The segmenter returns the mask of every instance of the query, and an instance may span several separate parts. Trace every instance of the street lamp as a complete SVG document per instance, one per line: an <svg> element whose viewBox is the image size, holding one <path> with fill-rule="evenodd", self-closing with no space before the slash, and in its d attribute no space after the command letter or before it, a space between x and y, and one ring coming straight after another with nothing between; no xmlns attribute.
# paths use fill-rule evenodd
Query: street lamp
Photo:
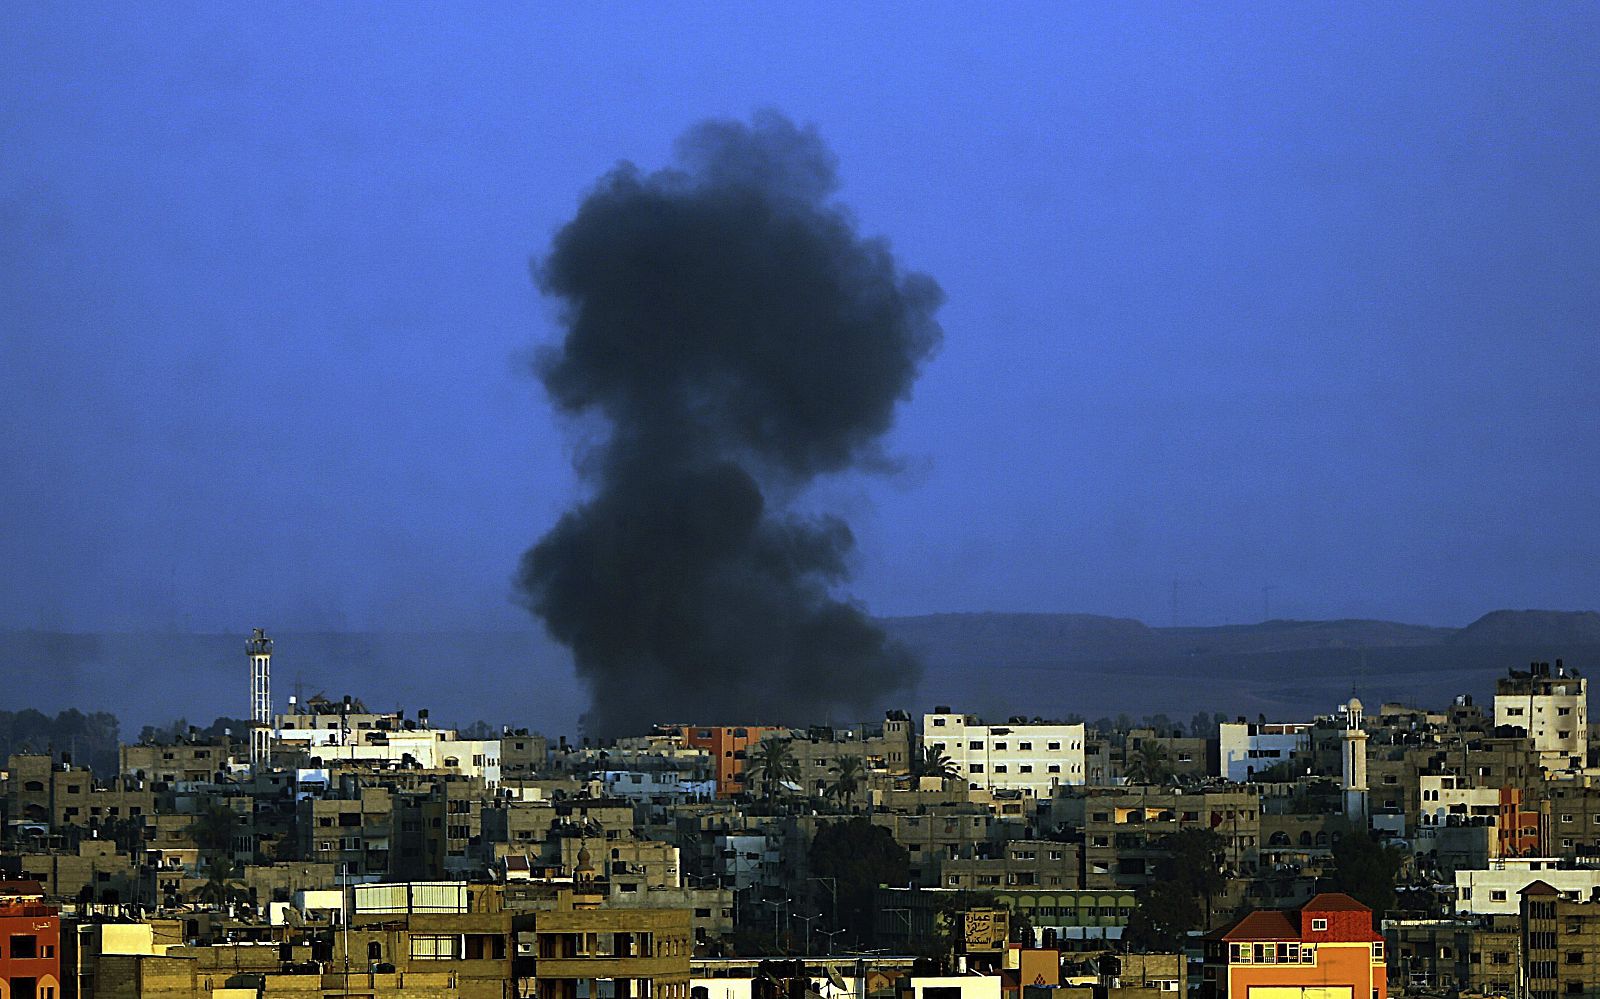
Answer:
<svg viewBox="0 0 1600 999"><path fill-rule="evenodd" d="M821 917L821 913L810 915L802 915L791 913L789 918L804 920L807 926L807 930L803 944L803 954L808 957L811 952L810 942L811 938L811 922Z"/></svg>
<svg viewBox="0 0 1600 999"><path fill-rule="evenodd" d="M835 929L828 931L819 931L819 935L822 935L828 938L828 948L826 952L829 956L835 952L834 938L846 932L844 929Z"/></svg>
<svg viewBox="0 0 1600 999"><path fill-rule="evenodd" d="M825 883L829 889L832 902L832 915L831 924L835 929L839 929L838 916L837 878L829 876L815 876L807 878L808 882L814 881L820 883Z"/></svg>

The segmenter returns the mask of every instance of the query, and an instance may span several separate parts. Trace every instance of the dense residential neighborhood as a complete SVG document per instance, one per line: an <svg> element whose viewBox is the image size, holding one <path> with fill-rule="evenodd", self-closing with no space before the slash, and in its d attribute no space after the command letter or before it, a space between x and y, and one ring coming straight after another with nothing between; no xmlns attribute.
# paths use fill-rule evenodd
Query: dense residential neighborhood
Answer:
<svg viewBox="0 0 1600 999"><path fill-rule="evenodd" d="M1371 999L1422 993L1543 999L1600 992L1600 807L1583 676L1559 661L1506 670L1490 705L1334 704L1322 717L1107 720L983 719L943 704L918 717L896 710L864 724L785 727L745 718L666 719L649 730L597 743L516 730L434 728L425 712L375 711L356 695L271 698L272 639L259 630L246 643L252 717L169 731L150 729L91 766L74 758L74 745L13 745L5 766L0 861L0 999L399 996L583 999L747 999L802 995L998 999L1056 989L1103 995L1191 994L1200 999Z"/></svg>

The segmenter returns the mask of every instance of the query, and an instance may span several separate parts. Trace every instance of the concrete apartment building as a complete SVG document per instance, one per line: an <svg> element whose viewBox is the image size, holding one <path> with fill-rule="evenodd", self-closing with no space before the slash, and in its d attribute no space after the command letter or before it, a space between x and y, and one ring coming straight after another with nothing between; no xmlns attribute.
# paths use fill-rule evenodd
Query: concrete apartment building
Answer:
<svg viewBox="0 0 1600 999"><path fill-rule="evenodd" d="M902 775L908 772L915 741L910 718L902 711L890 711L879 725L819 726L793 730L790 747L796 766L796 783L809 794L822 795L837 777L839 762L846 757L854 757L861 761L861 785L856 797L857 803L866 799L868 777L874 775Z"/></svg>
<svg viewBox="0 0 1600 999"><path fill-rule="evenodd" d="M1217 775L1235 782L1244 783L1256 774L1278 764L1289 762L1296 753L1308 751L1311 747L1312 723L1249 723L1241 720L1219 726L1219 754Z"/></svg>
<svg viewBox="0 0 1600 999"><path fill-rule="evenodd" d="M1513 727L1525 730L1546 770L1554 771L1584 768L1588 759L1588 732L1586 680L1574 669L1569 669L1558 659L1553 668L1550 663L1532 663L1527 671L1513 670L1497 681L1494 702L1494 722L1497 727Z"/></svg>
<svg viewBox="0 0 1600 999"><path fill-rule="evenodd" d="M1484 870L1459 870L1455 872L1456 898L1455 912L1459 915L1487 916L1516 914L1519 910L1520 893L1534 882L1541 881L1566 895L1586 899L1600 886L1600 868L1576 867L1555 857L1523 857L1496 859Z"/></svg>
<svg viewBox="0 0 1600 999"><path fill-rule="evenodd" d="M975 856L945 858L938 863L938 885L945 888L984 891L1000 888L1032 888L1075 889L1080 887L1081 859L1079 845L1052 841L1012 839Z"/></svg>
<svg viewBox="0 0 1600 999"><path fill-rule="evenodd" d="M153 814L158 798L155 783L132 778L119 778L101 784L90 769L54 762L51 756L36 754L13 754L7 762L4 810L8 834L24 826L54 832L70 826L94 828Z"/></svg>
<svg viewBox="0 0 1600 999"><path fill-rule="evenodd" d="M1223 842L1223 860L1228 868L1245 875L1258 870L1260 855L1260 799L1254 791L1229 789L1183 792L1149 788L1094 789L1056 798L1049 815L1081 828L1084 834L1084 887L1089 888L1141 888L1150 882L1157 861L1166 855L1160 843L1167 836L1185 829L1208 830L1217 834Z"/></svg>
<svg viewBox="0 0 1600 999"><path fill-rule="evenodd" d="M184 741L167 744L122 745L119 749L119 770L122 776L169 784L213 782L220 775L231 772L233 746L225 740L197 742Z"/></svg>
<svg viewBox="0 0 1600 999"><path fill-rule="evenodd" d="M45 904L37 897L11 895L0 898L0 996L4 999L63 999L62 972L61 928L58 910Z"/></svg>
<svg viewBox="0 0 1600 999"><path fill-rule="evenodd" d="M788 729L768 726L684 726L666 726L661 730L667 733L676 732L684 745L707 753L712 762L718 797L728 798L754 788L747 785L746 774L747 762L761 742L768 737L788 738L790 734Z"/></svg>
<svg viewBox="0 0 1600 999"><path fill-rule="evenodd" d="M80 839L75 848L41 853L22 853L17 856L17 869L23 879L38 881L47 896L87 900L107 904L136 901L139 884L141 857L123 851L111 839Z"/></svg>
<svg viewBox="0 0 1600 999"><path fill-rule="evenodd" d="M973 788L1020 791L1038 798L1051 797L1059 787L1086 784L1085 727L1082 723L1070 724L1028 723L1018 718L1005 725L987 725L975 716L953 712L942 706L923 718L923 744L945 754L952 762L958 774Z"/></svg>
<svg viewBox="0 0 1600 999"><path fill-rule="evenodd" d="M394 797L388 789L380 787L355 788L352 798L304 798L297 804L298 857L304 861L333 864L335 870L346 876L367 877L385 876L391 874L397 835Z"/></svg>

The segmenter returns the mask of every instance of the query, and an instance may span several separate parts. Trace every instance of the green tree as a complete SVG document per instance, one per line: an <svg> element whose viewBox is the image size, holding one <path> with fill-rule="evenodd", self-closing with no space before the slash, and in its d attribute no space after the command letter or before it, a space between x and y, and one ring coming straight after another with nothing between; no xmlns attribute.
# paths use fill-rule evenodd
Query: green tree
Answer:
<svg viewBox="0 0 1600 999"><path fill-rule="evenodd" d="M1151 883L1140 892L1137 906L1125 935L1129 946L1139 950L1160 951L1175 949L1187 931L1204 928L1210 924L1214 897L1225 888L1225 844L1222 838L1210 830L1190 828L1165 837L1157 844L1165 855L1155 863Z"/></svg>
<svg viewBox="0 0 1600 999"><path fill-rule="evenodd" d="M1332 847L1332 855L1335 869L1333 879L1335 888L1355 898L1372 909L1374 924L1396 906L1395 883L1403 863L1403 856L1400 851L1390 848L1364 829L1354 828L1345 832Z"/></svg>
<svg viewBox="0 0 1600 999"><path fill-rule="evenodd" d="M841 801L847 811L848 810L863 781L865 769L863 759L858 756L844 756L837 762L835 778L826 790L828 797Z"/></svg>
<svg viewBox="0 0 1600 999"><path fill-rule="evenodd" d="M218 859L231 854L235 837L239 831L240 825L239 816L230 808L222 804L213 804L206 807L185 829L186 834L194 840L200 853L215 863Z"/></svg>
<svg viewBox="0 0 1600 999"><path fill-rule="evenodd" d="M840 925L859 942L871 937L875 915L874 891L881 885L904 884L909 880L909 854L888 831L860 815L851 819L820 825L809 849L809 868L818 877L835 879Z"/></svg>
<svg viewBox="0 0 1600 999"><path fill-rule="evenodd" d="M784 782L792 781L798 772L797 765L792 751L790 739L770 736L762 740L751 760L754 769L761 784L763 797L770 803Z"/></svg>
<svg viewBox="0 0 1600 999"><path fill-rule="evenodd" d="M218 906L226 905L231 901L245 899L246 895L243 883L239 880L243 875L243 868L233 862L221 859L212 861L208 867L208 880L195 891L196 897L202 902Z"/></svg>
<svg viewBox="0 0 1600 999"><path fill-rule="evenodd" d="M1163 744L1146 739L1140 747L1129 754L1124 770L1129 783L1145 785L1161 785L1170 780L1173 775L1173 769L1169 749Z"/></svg>
<svg viewBox="0 0 1600 999"><path fill-rule="evenodd" d="M1178 950L1188 930L1200 928L1204 921L1204 909L1198 897L1176 882L1155 880L1139 892L1137 903L1124 934L1124 941L1131 950L1146 952L1168 952Z"/></svg>
<svg viewBox="0 0 1600 999"><path fill-rule="evenodd" d="M925 746L920 754L914 754L911 761L911 774L913 778L936 777L942 780L959 778L959 772L951 759L940 750L932 746Z"/></svg>

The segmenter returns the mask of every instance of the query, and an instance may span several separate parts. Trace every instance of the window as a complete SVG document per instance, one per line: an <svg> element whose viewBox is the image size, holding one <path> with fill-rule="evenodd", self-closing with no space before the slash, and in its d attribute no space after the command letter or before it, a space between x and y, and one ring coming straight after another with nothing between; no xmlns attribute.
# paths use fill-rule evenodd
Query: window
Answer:
<svg viewBox="0 0 1600 999"><path fill-rule="evenodd" d="M451 960L459 958L459 937L451 935L413 935L410 939L410 955L413 960Z"/></svg>
<svg viewBox="0 0 1600 999"><path fill-rule="evenodd" d="M1007 743L1003 742L996 742L993 747L996 751L1003 751L1007 749Z"/></svg>
<svg viewBox="0 0 1600 999"><path fill-rule="evenodd" d="M1372 958L1375 960L1382 960L1384 957L1384 945L1382 941L1372 943ZM1449 957L1448 948L1442 956Z"/></svg>
<svg viewBox="0 0 1600 999"><path fill-rule="evenodd" d="M936 718L932 720L935 727L944 727L947 721L943 718Z"/></svg>
<svg viewBox="0 0 1600 999"><path fill-rule="evenodd" d="M984 764L970 764L969 768L972 773L980 773L984 772Z"/></svg>
<svg viewBox="0 0 1600 999"><path fill-rule="evenodd" d="M1313 918L1311 927L1314 932L1325 932L1328 928L1328 920L1325 918Z"/></svg>
<svg viewBox="0 0 1600 999"><path fill-rule="evenodd" d="M1059 751L1062 745L1058 742L1053 741L1048 743L1048 750L1053 751Z"/></svg>
<svg viewBox="0 0 1600 999"><path fill-rule="evenodd" d="M968 743L969 750L983 750L983 743L979 740L970 740Z"/></svg>
<svg viewBox="0 0 1600 999"><path fill-rule="evenodd" d="M1502 902L1507 900L1507 890L1491 890L1490 896L1492 901Z"/></svg>
<svg viewBox="0 0 1600 999"><path fill-rule="evenodd" d="M1019 751L1031 751L1033 747L1031 742L1019 742Z"/></svg>
<svg viewBox="0 0 1600 999"><path fill-rule="evenodd" d="M9 941L8 954L11 959L30 959L38 956L37 939L33 934L18 934L10 936Z"/></svg>
<svg viewBox="0 0 1600 999"><path fill-rule="evenodd" d="M1024 764L1019 765L1019 773L1030 774L1034 771L1032 765Z"/></svg>

